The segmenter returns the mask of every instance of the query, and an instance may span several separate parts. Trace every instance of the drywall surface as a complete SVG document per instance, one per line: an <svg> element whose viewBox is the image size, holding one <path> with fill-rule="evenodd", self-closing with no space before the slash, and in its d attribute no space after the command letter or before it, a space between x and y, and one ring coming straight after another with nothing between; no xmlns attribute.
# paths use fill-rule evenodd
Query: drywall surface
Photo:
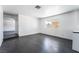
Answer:
<svg viewBox="0 0 79 59"><path fill-rule="evenodd" d="M60 37L70 39L74 38L72 37L73 35L73 30L75 27L75 22L74 24L75 18L74 14L75 16L74 12L70 12L63 14L49 17L41 19L40 22L41 26L40 24L40 32L46 34ZM46 21L48 21L52 22L53 20L57 20L59 23L59 27L57 28L53 28L52 23L50 26L46 25Z"/></svg>
<svg viewBox="0 0 79 59"><path fill-rule="evenodd" d="M39 23L38 19L30 16L22 15L19 14L19 36L21 36L33 34L40 32L39 31L38 26L39 28Z"/></svg>
<svg viewBox="0 0 79 59"><path fill-rule="evenodd" d="M75 22L74 20L75 27L73 31L75 32L79 32L79 10L76 10L74 13L75 17L74 15L75 19Z"/></svg>
<svg viewBox="0 0 79 59"><path fill-rule="evenodd" d="M2 6L0 6L0 46L1 46L3 39L3 13Z"/></svg>

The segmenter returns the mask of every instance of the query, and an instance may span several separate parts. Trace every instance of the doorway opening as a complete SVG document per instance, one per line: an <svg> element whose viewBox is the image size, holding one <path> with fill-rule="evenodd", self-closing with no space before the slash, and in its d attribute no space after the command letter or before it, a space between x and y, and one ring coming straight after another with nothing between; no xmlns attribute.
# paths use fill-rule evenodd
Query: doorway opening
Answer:
<svg viewBox="0 0 79 59"><path fill-rule="evenodd" d="M4 40L11 38L18 37L18 15L14 14L4 13L3 16L3 28Z"/></svg>

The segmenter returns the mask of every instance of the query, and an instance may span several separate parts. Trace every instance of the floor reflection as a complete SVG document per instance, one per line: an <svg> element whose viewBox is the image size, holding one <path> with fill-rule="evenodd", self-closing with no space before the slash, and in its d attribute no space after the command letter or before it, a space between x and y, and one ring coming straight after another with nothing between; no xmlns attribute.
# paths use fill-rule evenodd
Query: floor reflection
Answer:
<svg viewBox="0 0 79 59"><path fill-rule="evenodd" d="M57 52L59 49L59 42L58 42L54 40L48 39L50 38L45 38L43 42L44 42L43 45L43 50L47 51L48 52Z"/></svg>
<svg viewBox="0 0 79 59"><path fill-rule="evenodd" d="M4 41L1 47L0 48L0 52L1 52L5 53L3 52L7 53L6 52L10 53L14 52L12 53L76 53L76 51L73 51L72 48L72 41L71 40L63 39L56 37L51 36L42 34L33 34L35 35L23 36L25 37L14 38Z"/></svg>

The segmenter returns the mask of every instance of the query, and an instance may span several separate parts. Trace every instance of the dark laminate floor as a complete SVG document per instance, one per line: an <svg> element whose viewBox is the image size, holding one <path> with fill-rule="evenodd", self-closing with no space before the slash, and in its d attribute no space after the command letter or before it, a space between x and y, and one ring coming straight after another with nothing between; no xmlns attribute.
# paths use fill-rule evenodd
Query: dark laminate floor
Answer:
<svg viewBox="0 0 79 59"><path fill-rule="evenodd" d="M42 34L36 34L34 35L26 36L18 38L14 38L4 41L1 47L0 48L0 52L4 53L2 52L7 53L5 52L12 53L76 53L76 51L73 51L72 48L72 41L71 40L63 39L58 38L46 35Z"/></svg>

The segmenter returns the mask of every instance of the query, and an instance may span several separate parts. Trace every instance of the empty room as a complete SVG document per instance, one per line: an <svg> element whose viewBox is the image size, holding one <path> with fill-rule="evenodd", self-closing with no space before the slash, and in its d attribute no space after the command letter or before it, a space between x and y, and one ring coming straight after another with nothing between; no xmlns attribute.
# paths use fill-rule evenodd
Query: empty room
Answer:
<svg viewBox="0 0 79 59"><path fill-rule="evenodd" d="M79 53L79 5L3 5L1 6L0 7L0 53Z"/></svg>

